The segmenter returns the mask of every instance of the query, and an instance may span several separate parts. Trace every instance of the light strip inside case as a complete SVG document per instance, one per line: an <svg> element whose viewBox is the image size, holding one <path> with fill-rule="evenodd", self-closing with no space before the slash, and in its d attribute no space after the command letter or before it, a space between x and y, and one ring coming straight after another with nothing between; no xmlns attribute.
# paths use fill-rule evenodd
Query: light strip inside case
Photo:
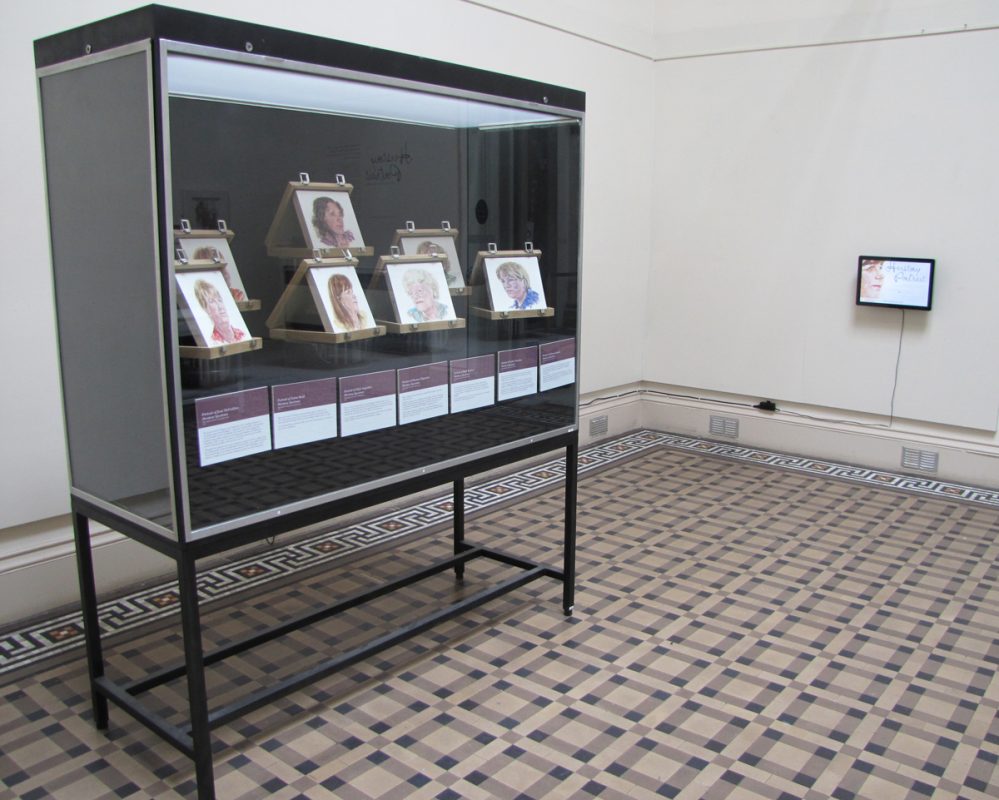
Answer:
<svg viewBox="0 0 999 800"><path fill-rule="evenodd" d="M171 96L311 111L450 128L471 128L517 126L565 121L563 116L437 94L338 78L276 67L211 59L171 52L168 61L168 91Z"/></svg>

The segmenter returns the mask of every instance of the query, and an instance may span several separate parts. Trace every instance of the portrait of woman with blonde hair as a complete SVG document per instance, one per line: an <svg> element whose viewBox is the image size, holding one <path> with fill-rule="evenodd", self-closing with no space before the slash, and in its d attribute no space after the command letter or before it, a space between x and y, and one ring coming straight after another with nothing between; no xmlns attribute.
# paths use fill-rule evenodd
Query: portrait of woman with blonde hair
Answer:
<svg viewBox="0 0 999 800"><path fill-rule="evenodd" d="M534 308L538 306L540 298L538 292L531 288L530 278L526 269L515 261L506 261L497 268L496 275L506 294L513 302L512 309L519 310Z"/></svg>
<svg viewBox="0 0 999 800"><path fill-rule="evenodd" d="M194 282L193 291L194 295L200 305L208 315L213 325L211 336L211 341L216 344L231 344L241 341L247 337L247 332L232 324L222 296L214 285L203 279L199 279Z"/></svg>
<svg viewBox="0 0 999 800"><path fill-rule="evenodd" d="M438 300L440 291L437 282L428 270L415 267L407 270L403 276L403 282L406 293L414 305L406 313L413 322L424 322L448 319L452 316L449 307Z"/></svg>

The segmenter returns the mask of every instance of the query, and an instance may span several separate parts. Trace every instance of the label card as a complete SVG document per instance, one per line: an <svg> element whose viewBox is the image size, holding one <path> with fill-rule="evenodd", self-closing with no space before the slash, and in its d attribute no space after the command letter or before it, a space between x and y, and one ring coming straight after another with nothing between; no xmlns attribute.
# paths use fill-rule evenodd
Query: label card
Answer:
<svg viewBox="0 0 999 800"><path fill-rule="evenodd" d="M339 388L341 411L341 436L348 436L394 426L396 422L396 370L386 370L384 371L341 378L339 382Z"/></svg>
<svg viewBox="0 0 999 800"><path fill-rule="evenodd" d="M398 370L399 414L399 425L406 424L448 414L448 365L446 361L418 366Z"/></svg>
<svg viewBox="0 0 999 800"><path fill-rule="evenodd" d="M267 389L263 387L206 398L196 399L195 410L199 450L199 463L202 467L266 451L271 449L270 409Z"/></svg>
<svg viewBox="0 0 999 800"><path fill-rule="evenodd" d="M273 386L271 392L273 415L273 435L275 448L282 448L337 437L337 378L321 379Z"/></svg>
<svg viewBox="0 0 999 800"><path fill-rule="evenodd" d="M537 345L513 350L497 352L498 368L498 399L502 401L536 393L538 389L538 364L539 358Z"/></svg>
<svg viewBox="0 0 999 800"><path fill-rule="evenodd" d="M575 383L576 351L576 342L574 338L540 345L540 390L544 391L558 387Z"/></svg>
<svg viewBox="0 0 999 800"><path fill-rule="evenodd" d="M464 359L458 359L450 361L451 405L451 412L456 413L495 404L496 362L493 355L484 355Z"/></svg>

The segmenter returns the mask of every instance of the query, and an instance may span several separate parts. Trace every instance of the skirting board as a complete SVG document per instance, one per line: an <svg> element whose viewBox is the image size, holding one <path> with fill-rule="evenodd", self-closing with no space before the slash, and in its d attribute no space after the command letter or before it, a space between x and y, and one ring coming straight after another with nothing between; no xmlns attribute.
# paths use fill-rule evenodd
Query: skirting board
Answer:
<svg viewBox="0 0 999 800"><path fill-rule="evenodd" d="M999 443L965 441L875 425L861 426L844 421L818 421L748 407L752 401L744 400L744 405L666 396L658 388L643 383L581 397L580 422L581 442L584 446L638 428L730 442L745 446L821 459L987 488L999 488ZM928 472L907 468L903 463L903 449L938 455L936 472ZM736 421L737 437L731 438L711 432L711 417Z"/></svg>
<svg viewBox="0 0 999 800"><path fill-rule="evenodd" d="M79 591L71 519L67 516L8 529L4 551L0 553L0 627L63 607L79 606ZM173 562L154 551L115 532L93 525L96 579L101 592L115 592L161 576L173 569Z"/></svg>

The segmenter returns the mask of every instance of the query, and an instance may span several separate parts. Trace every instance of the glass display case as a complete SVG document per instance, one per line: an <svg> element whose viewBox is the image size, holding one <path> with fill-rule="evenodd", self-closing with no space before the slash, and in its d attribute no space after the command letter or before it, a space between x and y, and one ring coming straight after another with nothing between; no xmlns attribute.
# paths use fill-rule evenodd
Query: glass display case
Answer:
<svg viewBox="0 0 999 800"><path fill-rule="evenodd" d="M109 699L195 760L199 798L213 797L210 730L231 718L538 577L560 580L564 614L573 609L578 398L580 195L584 95L572 90L430 60L158 6L150 6L35 42L77 560L96 725L107 727ZM212 653L203 653L196 581L196 559L444 483L454 486L454 557L306 615L309 624L446 569L462 580L466 561L482 556L515 567L520 574L469 595L394 635L338 655L213 713L208 706L204 667L290 631L287 623ZM184 663L125 686L104 674L88 522L99 521L176 560ZM534 563L464 541L465 477L563 447L566 453L564 552L561 566ZM190 729L178 730L143 704L140 694L181 676L188 681Z"/></svg>
<svg viewBox="0 0 999 800"><path fill-rule="evenodd" d="M85 55L90 42L62 40L63 55L78 43L80 58L58 60L57 42L40 42L40 81L56 293L73 493L124 514L148 531L169 538L198 539L321 503L575 429L582 95L501 76L491 86L482 73L414 59L409 79L289 58L319 52L339 61L344 44L323 48L310 37L283 43L293 52L280 58L265 50L269 39L251 27L235 33L233 49L220 49L211 19L153 7L147 24L168 29L158 39L129 42ZM451 326L413 326L404 289L376 279L379 263L414 256L394 249L407 225L412 231L447 231L456 249L441 262L459 286L450 285ZM353 267L354 286L374 317L367 336L329 336L316 276L339 260ZM518 315L515 300L489 292L490 271L472 269L491 247L499 253L534 253L545 309ZM182 273L214 271L230 283L236 272L237 343L208 328L198 343L198 302L185 303ZM337 246L317 234L316 202L345 197L349 239ZM537 376L511 391L503 355L530 348ZM184 232L222 235L229 251L181 249ZM463 402L461 376L474 366L482 396ZM538 347L563 354L557 380ZM378 70L380 60L368 51L367 70ZM418 81L421 67L435 83Z"/></svg>

